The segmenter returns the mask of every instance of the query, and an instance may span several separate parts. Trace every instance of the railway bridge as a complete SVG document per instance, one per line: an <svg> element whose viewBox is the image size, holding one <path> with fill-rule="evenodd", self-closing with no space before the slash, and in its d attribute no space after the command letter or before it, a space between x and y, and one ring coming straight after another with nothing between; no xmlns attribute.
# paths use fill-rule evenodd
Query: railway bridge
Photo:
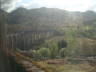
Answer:
<svg viewBox="0 0 96 72"><path fill-rule="evenodd" d="M36 49L37 47L38 46L43 43L45 43L43 42L47 39L51 39L50 38L60 35L64 35L63 34L55 30L37 30L39 31L35 30L31 30L33 31L21 31L9 34L7 34L7 42L8 48L9 48L13 49L14 47L14 49L17 48L24 50L32 49Z"/></svg>

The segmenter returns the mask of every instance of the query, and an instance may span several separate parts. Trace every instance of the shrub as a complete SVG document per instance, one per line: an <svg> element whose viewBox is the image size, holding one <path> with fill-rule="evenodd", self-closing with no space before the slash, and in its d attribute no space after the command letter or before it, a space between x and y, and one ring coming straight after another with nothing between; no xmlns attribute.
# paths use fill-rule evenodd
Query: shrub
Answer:
<svg viewBox="0 0 96 72"><path fill-rule="evenodd" d="M60 56L61 57L65 57L66 53L66 49L64 48L62 48L62 50L61 48L59 52Z"/></svg>
<svg viewBox="0 0 96 72"><path fill-rule="evenodd" d="M49 48L39 48L41 49L37 50L37 53L42 57L40 58L46 59L44 58L49 58L50 56L50 52Z"/></svg>
<svg viewBox="0 0 96 72"><path fill-rule="evenodd" d="M56 55L57 57L59 52L58 45L55 43L54 43L50 46L49 50L50 48L50 53L51 53L50 57L52 58L56 58Z"/></svg>

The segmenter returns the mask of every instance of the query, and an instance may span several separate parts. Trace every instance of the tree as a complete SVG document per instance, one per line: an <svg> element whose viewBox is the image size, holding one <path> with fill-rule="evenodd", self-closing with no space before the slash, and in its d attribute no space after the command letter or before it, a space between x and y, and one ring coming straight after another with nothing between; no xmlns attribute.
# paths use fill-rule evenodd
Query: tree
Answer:
<svg viewBox="0 0 96 72"><path fill-rule="evenodd" d="M43 59L51 57L50 56L50 50L47 48L41 48L37 51L38 53Z"/></svg>
<svg viewBox="0 0 96 72"><path fill-rule="evenodd" d="M67 29L65 34L65 38L68 44L69 45L65 48L67 48L67 52L68 54L66 55L71 56L72 56L72 57L76 55L76 52L75 52L77 48L77 29L69 28L71 29Z"/></svg>
<svg viewBox="0 0 96 72"><path fill-rule="evenodd" d="M67 42L63 40L61 40L58 44L59 48L63 48L67 47Z"/></svg>
<svg viewBox="0 0 96 72"><path fill-rule="evenodd" d="M61 57L65 57L66 53L66 48L61 48L63 49L60 49L59 53Z"/></svg>
<svg viewBox="0 0 96 72"><path fill-rule="evenodd" d="M51 57L52 58L56 58L54 57L58 56L59 51L58 44L54 42L53 44L52 42L52 44L49 49L50 49Z"/></svg>

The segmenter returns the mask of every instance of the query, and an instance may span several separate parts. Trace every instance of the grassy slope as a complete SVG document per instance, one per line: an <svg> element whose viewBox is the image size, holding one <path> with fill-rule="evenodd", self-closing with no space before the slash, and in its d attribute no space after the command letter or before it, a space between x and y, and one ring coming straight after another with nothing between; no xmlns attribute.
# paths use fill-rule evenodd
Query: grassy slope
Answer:
<svg viewBox="0 0 96 72"><path fill-rule="evenodd" d="M65 65L60 64L62 65L58 64L60 65L54 64L49 64L45 61L41 61L36 63L38 64L42 67L48 72L96 72L96 66L94 66L94 67L89 64L86 62L85 62L81 64L63 64ZM54 62L56 60L50 60Z"/></svg>

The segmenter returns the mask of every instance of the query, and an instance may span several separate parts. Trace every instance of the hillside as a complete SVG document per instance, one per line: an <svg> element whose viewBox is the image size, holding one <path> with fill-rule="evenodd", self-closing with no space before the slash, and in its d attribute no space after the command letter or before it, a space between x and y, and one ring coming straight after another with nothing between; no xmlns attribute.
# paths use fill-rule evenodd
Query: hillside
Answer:
<svg viewBox="0 0 96 72"><path fill-rule="evenodd" d="M61 28L60 29L68 27L69 29L70 25L72 27L79 27L88 25L89 26L96 26L96 13L92 11L80 12L71 12L59 9L53 8L47 8L43 7L43 8L32 9L30 10L23 8L19 8L15 10L8 15L8 19L9 31L13 30L13 31L17 30L17 29L21 31L22 30L30 30L37 29L35 30L42 29L57 29Z"/></svg>
<svg viewBox="0 0 96 72"><path fill-rule="evenodd" d="M19 8L8 14L8 12L6 16L8 17L8 33L12 33L20 31L22 32L23 31L28 31L32 30L30 31L47 30L54 30L54 29L59 31L61 33L65 33L63 34L70 32L69 33L68 35L66 34L67 35L65 36L70 38L72 33L73 33L73 38L75 38L76 37L83 38L87 38L96 39L96 13L92 11L80 12L71 12L59 9L53 8L43 8L45 7L41 8L33 9L29 10L24 8ZM74 33L76 36L74 37ZM29 39L29 36L28 37Z"/></svg>
<svg viewBox="0 0 96 72"><path fill-rule="evenodd" d="M42 7L44 8L30 9L21 8L21 7L17 9L10 13L5 12L1 10L0 11L0 23L1 25L0 32L4 34L1 35L1 44L5 43L4 49L0 51L6 50L6 53L9 58L8 63L12 64L12 70L15 70L12 72L19 70L23 72L41 72L39 71L48 72L96 72L96 13L92 11L80 12L71 12L64 10L53 8L48 8ZM6 25L6 30L5 27L5 26L2 25ZM4 37L4 42L2 41L3 39ZM5 33L6 31L7 33L7 34ZM5 49L6 47L7 49L7 50Z"/></svg>

